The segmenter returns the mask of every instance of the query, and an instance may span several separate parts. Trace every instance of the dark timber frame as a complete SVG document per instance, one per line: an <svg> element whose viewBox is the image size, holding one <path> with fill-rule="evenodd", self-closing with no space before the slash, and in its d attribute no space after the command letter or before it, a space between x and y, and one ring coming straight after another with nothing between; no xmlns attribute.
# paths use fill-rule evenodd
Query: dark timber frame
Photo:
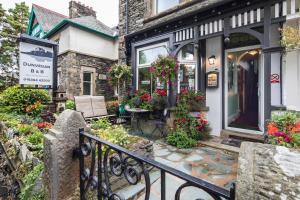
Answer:
<svg viewBox="0 0 300 200"><path fill-rule="evenodd" d="M133 69L134 77L136 77L136 52L137 48L147 44L149 45L161 42L162 41L169 41L170 55L177 55L181 48L186 45L191 43L198 47L198 70L198 90L205 92L205 70L206 72L205 59L205 39L223 35L223 39L230 37L230 34L237 33L245 33L253 36L259 40L264 54L264 119L270 119L271 111L271 87L270 78L267 74L271 74L271 52L282 52L282 48L278 46L270 46L270 25L275 24L281 25L286 19L284 16L275 18L271 18L271 9L274 4L282 2L281 0L273 0L263 1L259 0L239 1L235 1L225 0L225 1L195 12L176 18L136 32L126 35L126 48L127 58L131 57L131 64ZM232 28L230 25L231 16L248 11L250 9L255 9L258 8L263 8L264 13L261 21L239 27ZM201 36L199 32L199 26L203 23L219 19L224 19L223 31L207 35ZM175 42L175 32L182 29L186 29L189 28L194 28L194 38L179 42ZM224 78L223 79L223 95L223 113L224 116ZM263 32L259 32L254 28L263 28ZM137 88L135 79L133 83L133 88ZM223 67L224 65L224 46L223 48ZM225 123L223 120L223 128L225 127ZM224 77L224 71L221 75Z"/></svg>

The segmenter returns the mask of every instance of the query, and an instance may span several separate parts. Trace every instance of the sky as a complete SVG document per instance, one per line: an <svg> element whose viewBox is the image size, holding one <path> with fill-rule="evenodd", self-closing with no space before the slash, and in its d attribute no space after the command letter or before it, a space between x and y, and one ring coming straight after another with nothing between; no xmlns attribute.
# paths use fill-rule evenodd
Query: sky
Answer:
<svg viewBox="0 0 300 200"><path fill-rule="evenodd" d="M118 16L119 0L76 0L88 6L93 7L97 14L97 19L99 20L110 27L112 27L118 25ZM71 0L1 0L0 2L6 10L14 7L15 3L19 3L23 1L31 8L33 3L57 12L68 16L68 12L69 2Z"/></svg>

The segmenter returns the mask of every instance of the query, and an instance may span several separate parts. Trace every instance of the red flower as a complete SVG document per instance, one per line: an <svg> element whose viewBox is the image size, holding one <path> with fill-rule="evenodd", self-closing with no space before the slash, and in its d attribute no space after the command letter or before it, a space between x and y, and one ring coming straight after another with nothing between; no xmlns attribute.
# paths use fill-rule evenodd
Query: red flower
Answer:
<svg viewBox="0 0 300 200"><path fill-rule="evenodd" d="M144 94L140 97L142 101L147 101L151 100L151 98L149 94L146 93Z"/></svg>
<svg viewBox="0 0 300 200"><path fill-rule="evenodd" d="M278 132L279 132L279 130L274 123L269 123L267 127L267 131L269 135L273 135Z"/></svg>
<svg viewBox="0 0 300 200"><path fill-rule="evenodd" d="M203 126L201 125L200 125L196 127L200 130L202 130Z"/></svg>
<svg viewBox="0 0 300 200"><path fill-rule="evenodd" d="M157 89L156 92L158 95L163 96L167 96L167 92L163 90Z"/></svg>
<svg viewBox="0 0 300 200"><path fill-rule="evenodd" d="M28 106L27 105L26 110L27 113L30 112L30 106Z"/></svg>

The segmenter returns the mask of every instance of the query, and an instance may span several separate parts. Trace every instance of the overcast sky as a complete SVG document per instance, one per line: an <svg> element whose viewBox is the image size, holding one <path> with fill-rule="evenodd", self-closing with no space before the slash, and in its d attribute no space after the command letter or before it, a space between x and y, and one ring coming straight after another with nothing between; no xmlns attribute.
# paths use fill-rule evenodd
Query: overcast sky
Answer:
<svg viewBox="0 0 300 200"><path fill-rule="evenodd" d="M97 12L97 16L98 20L102 21L102 22L111 27L116 26L118 23L118 8L119 0L76 0L88 6L94 7L92 8ZM31 11L32 3L33 3L57 12L68 16L68 9L69 1L71 0L1 0L0 3L2 3L3 7L6 9L14 7L14 3L19 3L23 1L29 6Z"/></svg>

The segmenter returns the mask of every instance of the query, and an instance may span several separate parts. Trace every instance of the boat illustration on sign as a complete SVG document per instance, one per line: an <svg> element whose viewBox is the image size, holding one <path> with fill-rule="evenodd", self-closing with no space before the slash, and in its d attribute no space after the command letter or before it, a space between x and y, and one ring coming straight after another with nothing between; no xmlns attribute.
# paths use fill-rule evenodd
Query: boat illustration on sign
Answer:
<svg viewBox="0 0 300 200"><path fill-rule="evenodd" d="M53 53L49 51L47 51L44 49L40 47L38 47L33 50L34 51L24 52L24 51L20 53L26 54L30 56L36 60L39 61L51 61L53 57Z"/></svg>

